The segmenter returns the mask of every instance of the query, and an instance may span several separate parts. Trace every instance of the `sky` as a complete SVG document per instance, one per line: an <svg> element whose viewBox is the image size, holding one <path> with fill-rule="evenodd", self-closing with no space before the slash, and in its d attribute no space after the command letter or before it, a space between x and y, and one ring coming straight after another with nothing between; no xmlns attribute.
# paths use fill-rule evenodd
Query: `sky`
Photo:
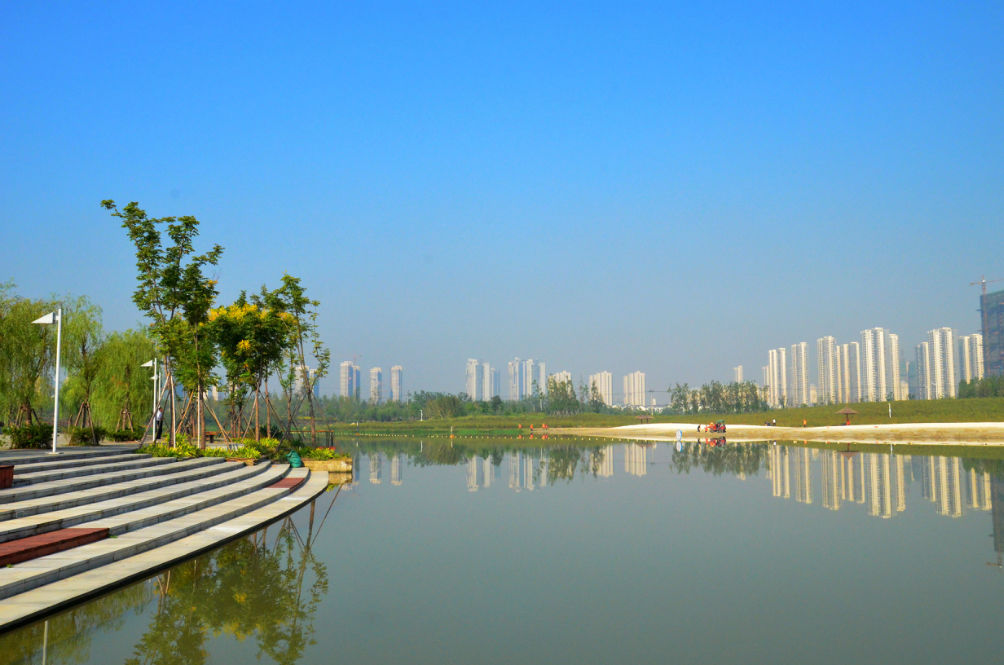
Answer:
<svg viewBox="0 0 1004 665"><path fill-rule="evenodd" d="M320 303L320 331L335 365L321 392L337 391L337 363L352 358L362 367L403 365L405 390L463 391L465 360L473 356L503 368L515 356L536 358L579 379L610 370L618 393L622 374L641 369L652 389L730 379L737 363L756 381L771 349L830 335L845 343L875 325L897 332L906 359L932 327L979 330L977 279L1004 278L1004 47L1004 5L998 2L534 3L48 3L7 1L0 8L0 281L13 280L21 296L86 295L102 308L107 330L134 328L144 321L130 298L136 285L135 254L124 231L98 203L136 201L153 216L194 215L201 221L200 252L219 242L226 249L216 270L222 303L294 274Z"/></svg>

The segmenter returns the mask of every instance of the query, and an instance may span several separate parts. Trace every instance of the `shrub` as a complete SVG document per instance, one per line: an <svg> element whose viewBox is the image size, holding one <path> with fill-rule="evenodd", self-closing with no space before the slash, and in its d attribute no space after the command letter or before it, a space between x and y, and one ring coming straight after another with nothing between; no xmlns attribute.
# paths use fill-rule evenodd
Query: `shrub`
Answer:
<svg viewBox="0 0 1004 665"><path fill-rule="evenodd" d="M89 427L72 427L68 428L69 440L69 445L98 445L104 437L106 432L104 428L99 426L94 426L93 430Z"/></svg>
<svg viewBox="0 0 1004 665"><path fill-rule="evenodd" d="M323 460L340 459L350 457L347 455L337 451L336 447L332 446L330 447L309 447L299 451L302 457L315 460Z"/></svg>
<svg viewBox="0 0 1004 665"><path fill-rule="evenodd" d="M44 449L51 445L52 441L52 426L40 423L18 427L8 427L7 432L11 438L11 443L13 448L33 448Z"/></svg>
<svg viewBox="0 0 1004 665"><path fill-rule="evenodd" d="M130 441L136 441L140 440L145 432L145 429L136 429L134 430L118 430L106 433L107 438L113 441L119 442Z"/></svg>

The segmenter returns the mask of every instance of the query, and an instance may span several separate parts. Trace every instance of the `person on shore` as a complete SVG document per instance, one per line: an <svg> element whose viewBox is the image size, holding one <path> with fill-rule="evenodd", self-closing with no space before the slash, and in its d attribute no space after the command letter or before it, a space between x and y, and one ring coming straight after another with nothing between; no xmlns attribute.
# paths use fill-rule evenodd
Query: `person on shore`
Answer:
<svg viewBox="0 0 1004 665"><path fill-rule="evenodd" d="M162 433L163 421L163 407L159 407L155 415L155 425L154 442L156 443L160 437Z"/></svg>
<svg viewBox="0 0 1004 665"><path fill-rule="evenodd" d="M773 418L771 424L771 426L776 427L776 418Z"/></svg>

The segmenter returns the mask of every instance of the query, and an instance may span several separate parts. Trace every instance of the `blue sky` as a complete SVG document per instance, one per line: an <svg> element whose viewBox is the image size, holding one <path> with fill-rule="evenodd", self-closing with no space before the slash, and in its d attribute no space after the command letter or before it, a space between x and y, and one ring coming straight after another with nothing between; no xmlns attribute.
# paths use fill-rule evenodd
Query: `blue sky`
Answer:
<svg viewBox="0 0 1004 665"><path fill-rule="evenodd" d="M567 369L577 378L599 370L647 372L650 388L728 378L737 363L757 380L768 349L829 334L851 342L864 327L883 326L899 334L906 354L934 326L977 330L978 277L1003 278L1001 221L1004 216L1004 7L999 3L567 3L441 4L371 3L6 3L0 4L0 224L4 259L0 279L14 279L22 295L86 294L101 306L109 330L136 326L134 257L124 233L98 204L101 199L136 200L154 216L193 214L202 221L202 240L226 247L218 272L222 302L294 273L321 302L321 330L335 361L358 356L361 367L404 365L406 389L463 390L464 359L475 356L502 365L513 356L543 358L552 371Z"/></svg>

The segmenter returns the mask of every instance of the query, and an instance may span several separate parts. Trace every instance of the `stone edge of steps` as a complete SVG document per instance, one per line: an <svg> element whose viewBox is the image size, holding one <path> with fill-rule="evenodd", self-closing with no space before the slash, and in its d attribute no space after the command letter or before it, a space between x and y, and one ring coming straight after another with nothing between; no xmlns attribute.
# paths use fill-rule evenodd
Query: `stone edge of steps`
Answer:
<svg viewBox="0 0 1004 665"><path fill-rule="evenodd" d="M259 508L166 544L114 562L5 598L0 605L0 635L37 619L130 583L144 579L163 569L216 548L266 526L294 512L319 496L328 486L327 473L308 473L304 483L294 490Z"/></svg>

